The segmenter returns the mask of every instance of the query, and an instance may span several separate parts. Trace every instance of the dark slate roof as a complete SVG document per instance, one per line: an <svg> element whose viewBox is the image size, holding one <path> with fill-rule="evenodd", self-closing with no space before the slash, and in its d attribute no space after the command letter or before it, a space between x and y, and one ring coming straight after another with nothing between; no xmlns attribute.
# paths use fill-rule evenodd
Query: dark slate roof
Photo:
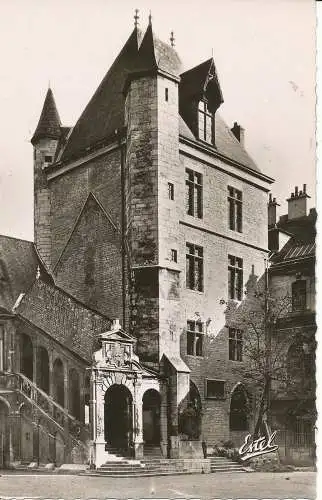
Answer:
<svg viewBox="0 0 322 500"><path fill-rule="evenodd" d="M211 58L206 61L180 75L181 80L179 88L183 98L190 99L196 97L200 99L205 96L208 100L208 104L212 104L214 113L224 101L215 64L213 58Z"/></svg>
<svg viewBox="0 0 322 500"><path fill-rule="evenodd" d="M216 147L214 150L226 157L241 164L250 169L256 172L260 172L260 170L251 157L236 138L219 113L217 111L215 118L215 139ZM180 117L179 126L179 132L181 136L199 143L205 145L204 141L199 141L195 136L182 117ZM212 147L212 146L207 144L207 146Z"/></svg>
<svg viewBox="0 0 322 500"><path fill-rule="evenodd" d="M59 139L61 135L61 123L52 91L49 87L46 95L43 107L39 121L37 127L31 140L32 144L33 144L38 140L42 138L48 138Z"/></svg>
<svg viewBox="0 0 322 500"><path fill-rule="evenodd" d="M88 308L83 304L59 288L47 284L40 280L36 280L31 288L22 299L14 311L17 315L43 331L61 344L86 361L90 363L93 349L97 341L98 334L103 332L110 328L111 322L107 317L99 313Z"/></svg>
<svg viewBox="0 0 322 500"><path fill-rule="evenodd" d="M173 47L165 43L156 37L152 29L152 25L149 24L140 46L135 64L133 70L135 72L154 70L158 69L177 77L179 76L182 65L179 56Z"/></svg>
<svg viewBox="0 0 322 500"><path fill-rule="evenodd" d="M20 294L26 292L30 287L36 278L37 268L39 264L39 260L33 243L29 241L14 238L7 236L0 235L0 306L4 307L11 310Z"/></svg>
<svg viewBox="0 0 322 500"><path fill-rule="evenodd" d="M123 89L126 78L128 74L134 67L142 34L139 30L135 28L123 48L99 86L77 122L71 133L65 148L61 156L61 162L79 156L95 144L102 142L115 133L115 129L121 129L124 125L124 107L125 99L123 93Z"/></svg>
<svg viewBox="0 0 322 500"><path fill-rule="evenodd" d="M272 261L273 265L283 263L291 263L299 262L304 259L310 258L315 259L316 247L315 241L305 242L298 241L295 237L292 237L277 254L273 257Z"/></svg>

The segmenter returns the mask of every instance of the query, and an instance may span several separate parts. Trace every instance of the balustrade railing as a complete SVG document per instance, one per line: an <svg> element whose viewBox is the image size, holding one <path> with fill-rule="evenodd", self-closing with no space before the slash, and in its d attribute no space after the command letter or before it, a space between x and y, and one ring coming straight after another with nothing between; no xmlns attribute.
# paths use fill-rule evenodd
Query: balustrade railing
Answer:
<svg viewBox="0 0 322 500"><path fill-rule="evenodd" d="M56 402L45 392L24 375L20 373L2 373L0 376L0 389L17 390L27 397L33 403L53 420L62 428L66 428L73 438L84 441L89 437L89 430L88 426L71 415L69 414L68 410L64 408Z"/></svg>

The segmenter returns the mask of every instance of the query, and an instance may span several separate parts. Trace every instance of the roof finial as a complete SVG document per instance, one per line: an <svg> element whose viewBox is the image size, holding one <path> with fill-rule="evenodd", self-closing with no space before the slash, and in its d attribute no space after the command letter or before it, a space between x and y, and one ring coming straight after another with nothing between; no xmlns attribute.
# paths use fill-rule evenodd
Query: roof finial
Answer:
<svg viewBox="0 0 322 500"><path fill-rule="evenodd" d="M136 29L138 27L139 17L139 9L135 9L134 21L134 25Z"/></svg>
<svg viewBox="0 0 322 500"><path fill-rule="evenodd" d="M211 56L213 59L214 55L214 50L212 46L211 52Z"/></svg>
<svg viewBox="0 0 322 500"><path fill-rule="evenodd" d="M175 42L174 33L175 32L171 31L170 42L172 47L176 46L175 45Z"/></svg>
<svg viewBox="0 0 322 500"><path fill-rule="evenodd" d="M49 78L48 83L48 89L52 88L51 87L51 83Z"/></svg>
<svg viewBox="0 0 322 500"><path fill-rule="evenodd" d="M152 16L151 11L150 9L149 16L149 25L152 25Z"/></svg>

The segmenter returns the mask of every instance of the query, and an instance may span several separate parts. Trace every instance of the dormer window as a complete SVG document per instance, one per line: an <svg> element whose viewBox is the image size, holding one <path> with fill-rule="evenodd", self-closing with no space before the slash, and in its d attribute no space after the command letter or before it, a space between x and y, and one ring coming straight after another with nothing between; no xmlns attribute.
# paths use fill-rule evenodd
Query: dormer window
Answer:
<svg viewBox="0 0 322 500"><path fill-rule="evenodd" d="M209 111L207 105L207 101L200 101L198 108L198 134L199 139L211 144L215 143L214 142L214 114Z"/></svg>

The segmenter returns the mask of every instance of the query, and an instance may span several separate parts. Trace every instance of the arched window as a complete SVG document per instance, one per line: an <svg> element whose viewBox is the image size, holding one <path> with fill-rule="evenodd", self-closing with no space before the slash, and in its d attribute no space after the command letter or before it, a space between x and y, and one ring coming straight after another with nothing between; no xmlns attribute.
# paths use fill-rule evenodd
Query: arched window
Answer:
<svg viewBox="0 0 322 500"><path fill-rule="evenodd" d="M53 368L53 387L54 395L53 393L54 399L55 401L62 406L64 406L64 369L62 361L58 358L57 358L54 363Z"/></svg>
<svg viewBox="0 0 322 500"><path fill-rule="evenodd" d="M28 335L23 333L21 336L21 373L22 373L31 380L33 380L33 345L31 339Z"/></svg>
<svg viewBox="0 0 322 500"><path fill-rule="evenodd" d="M247 395L245 389L240 383L235 389L233 393L231 398L230 413L230 431L243 431L248 430L248 416L247 399Z"/></svg>
<svg viewBox="0 0 322 500"><path fill-rule="evenodd" d="M39 346L37 350L37 385L44 391L48 394L49 392L49 357L46 348Z"/></svg>
<svg viewBox="0 0 322 500"><path fill-rule="evenodd" d="M72 368L69 371L69 411L76 419L80 420L80 386L79 375L76 369Z"/></svg>

